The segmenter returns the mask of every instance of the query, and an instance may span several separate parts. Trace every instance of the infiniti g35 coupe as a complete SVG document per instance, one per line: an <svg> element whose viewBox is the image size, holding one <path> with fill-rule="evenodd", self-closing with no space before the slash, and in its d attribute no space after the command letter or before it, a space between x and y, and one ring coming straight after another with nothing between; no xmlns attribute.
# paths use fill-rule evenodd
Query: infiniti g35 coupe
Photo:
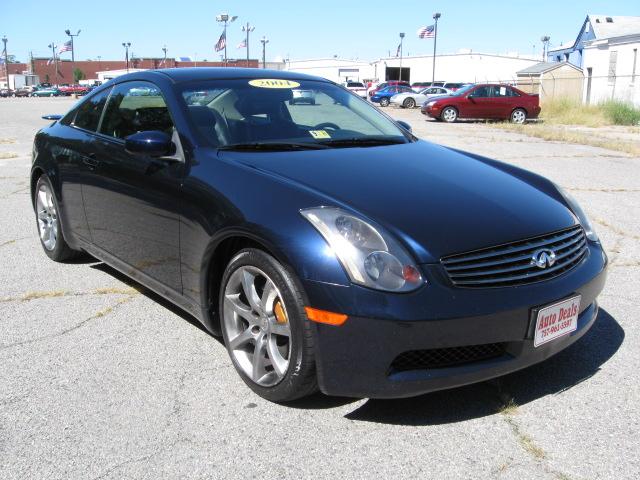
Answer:
<svg viewBox="0 0 640 480"><path fill-rule="evenodd" d="M584 211L567 193L547 179L514 166L417 139L406 124L394 121L354 94L329 81L296 73L246 69L178 69L130 73L100 86L64 115L46 116L55 121L35 134L30 188L43 251L54 261L66 261L83 250L126 274L198 318L211 333L222 336L234 367L249 387L268 400L285 402L320 390L328 395L383 397L410 396L485 380L540 362L577 341L594 323L598 310L596 298L605 283L607 257ZM299 90L314 92L315 108L291 101Z"/></svg>

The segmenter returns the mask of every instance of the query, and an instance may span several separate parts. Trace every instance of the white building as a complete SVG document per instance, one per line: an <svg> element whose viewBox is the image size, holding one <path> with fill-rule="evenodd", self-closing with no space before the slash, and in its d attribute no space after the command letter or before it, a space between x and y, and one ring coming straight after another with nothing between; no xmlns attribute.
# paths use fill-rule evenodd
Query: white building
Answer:
<svg viewBox="0 0 640 480"><path fill-rule="evenodd" d="M128 68L130 69L112 70L100 71L96 72L99 82L103 83L107 81L125 74L130 73L144 71L148 69L142 69Z"/></svg>
<svg viewBox="0 0 640 480"><path fill-rule="evenodd" d="M347 80L362 81L372 80L377 81L396 80L400 79L412 82L432 82L433 55L384 58L371 62L333 58L289 61L286 65L287 70L319 76L338 82ZM518 56L476 53L469 50L460 53L436 55L436 81L442 81L472 83L490 81L515 82L517 77L516 72L539 62L539 59ZM402 66L402 78L400 78L400 66Z"/></svg>

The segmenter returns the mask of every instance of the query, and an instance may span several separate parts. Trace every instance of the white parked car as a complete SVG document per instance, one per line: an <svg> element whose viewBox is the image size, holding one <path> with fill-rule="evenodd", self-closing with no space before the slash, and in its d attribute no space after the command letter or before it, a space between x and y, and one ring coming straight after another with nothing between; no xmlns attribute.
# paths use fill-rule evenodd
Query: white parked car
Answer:
<svg viewBox="0 0 640 480"><path fill-rule="evenodd" d="M395 106L399 106L405 108L413 108L417 106L421 106L423 103L431 98L439 96L451 95L452 91L442 87L428 87L418 93L408 92L396 94L390 98L390 103Z"/></svg>
<svg viewBox="0 0 640 480"><path fill-rule="evenodd" d="M357 95L365 99L367 98L367 89L365 85L361 82L349 81L342 84L345 88L353 92Z"/></svg>

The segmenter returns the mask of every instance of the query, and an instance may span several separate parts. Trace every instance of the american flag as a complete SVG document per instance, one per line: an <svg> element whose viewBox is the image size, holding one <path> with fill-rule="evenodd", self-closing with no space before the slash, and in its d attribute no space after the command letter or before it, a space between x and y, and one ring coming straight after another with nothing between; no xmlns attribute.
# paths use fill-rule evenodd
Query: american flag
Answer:
<svg viewBox="0 0 640 480"><path fill-rule="evenodd" d="M71 51L72 51L72 45L71 41L67 41L61 46L58 53L60 54L64 52Z"/></svg>
<svg viewBox="0 0 640 480"><path fill-rule="evenodd" d="M246 43L246 39L244 40L242 40L237 46L238 49L245 48L246 48L247 44Z"/></svg>
<svg viewBox="0 0 640 480"><path fill-rule="evenodd" d="M419 38L423 39L426 38L434 38L435 36L435 25L429 25L431 26L426 26L419 29L417 33Z"/></svg>
<svg viewBox="0 0 640 480"><path fill-rule="evenodd" d="M223 32L220 37L218 41L215 46L215 51L218 52L225 49L226 43L226 37L224 32Z"/></svg>

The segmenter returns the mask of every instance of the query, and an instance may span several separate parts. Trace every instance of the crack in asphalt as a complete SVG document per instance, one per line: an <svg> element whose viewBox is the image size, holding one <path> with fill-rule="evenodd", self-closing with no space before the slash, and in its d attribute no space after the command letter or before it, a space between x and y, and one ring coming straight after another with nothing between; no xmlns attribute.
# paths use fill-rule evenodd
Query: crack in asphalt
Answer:
<svg viewBox="0 0 640 480"><path fill-rule="evenodd" d="M113 305L107 307L99 311L72 327L63 330L54 334L44 336L10 344L4 345L0 348L0 352L10 348L31 344L60 337L76 330L82 327L93 320L103 317L111 313L120 306L136 298L136 295L132 294L120 300Z"/></svg>
<svg viewBox="0 0 640 480"><path fill-rule="evenodd" d="M140 290L133 288L126 289L114 287L110 287L108 288L98 288L90 291L82 292L72 292L63 290L53 291L38 291L28 292L20 296L8 297L0 298L0 303L19 302L26 302L46 298L71 297L77 297L95 295L136 295L142 292Z"/></svg>

